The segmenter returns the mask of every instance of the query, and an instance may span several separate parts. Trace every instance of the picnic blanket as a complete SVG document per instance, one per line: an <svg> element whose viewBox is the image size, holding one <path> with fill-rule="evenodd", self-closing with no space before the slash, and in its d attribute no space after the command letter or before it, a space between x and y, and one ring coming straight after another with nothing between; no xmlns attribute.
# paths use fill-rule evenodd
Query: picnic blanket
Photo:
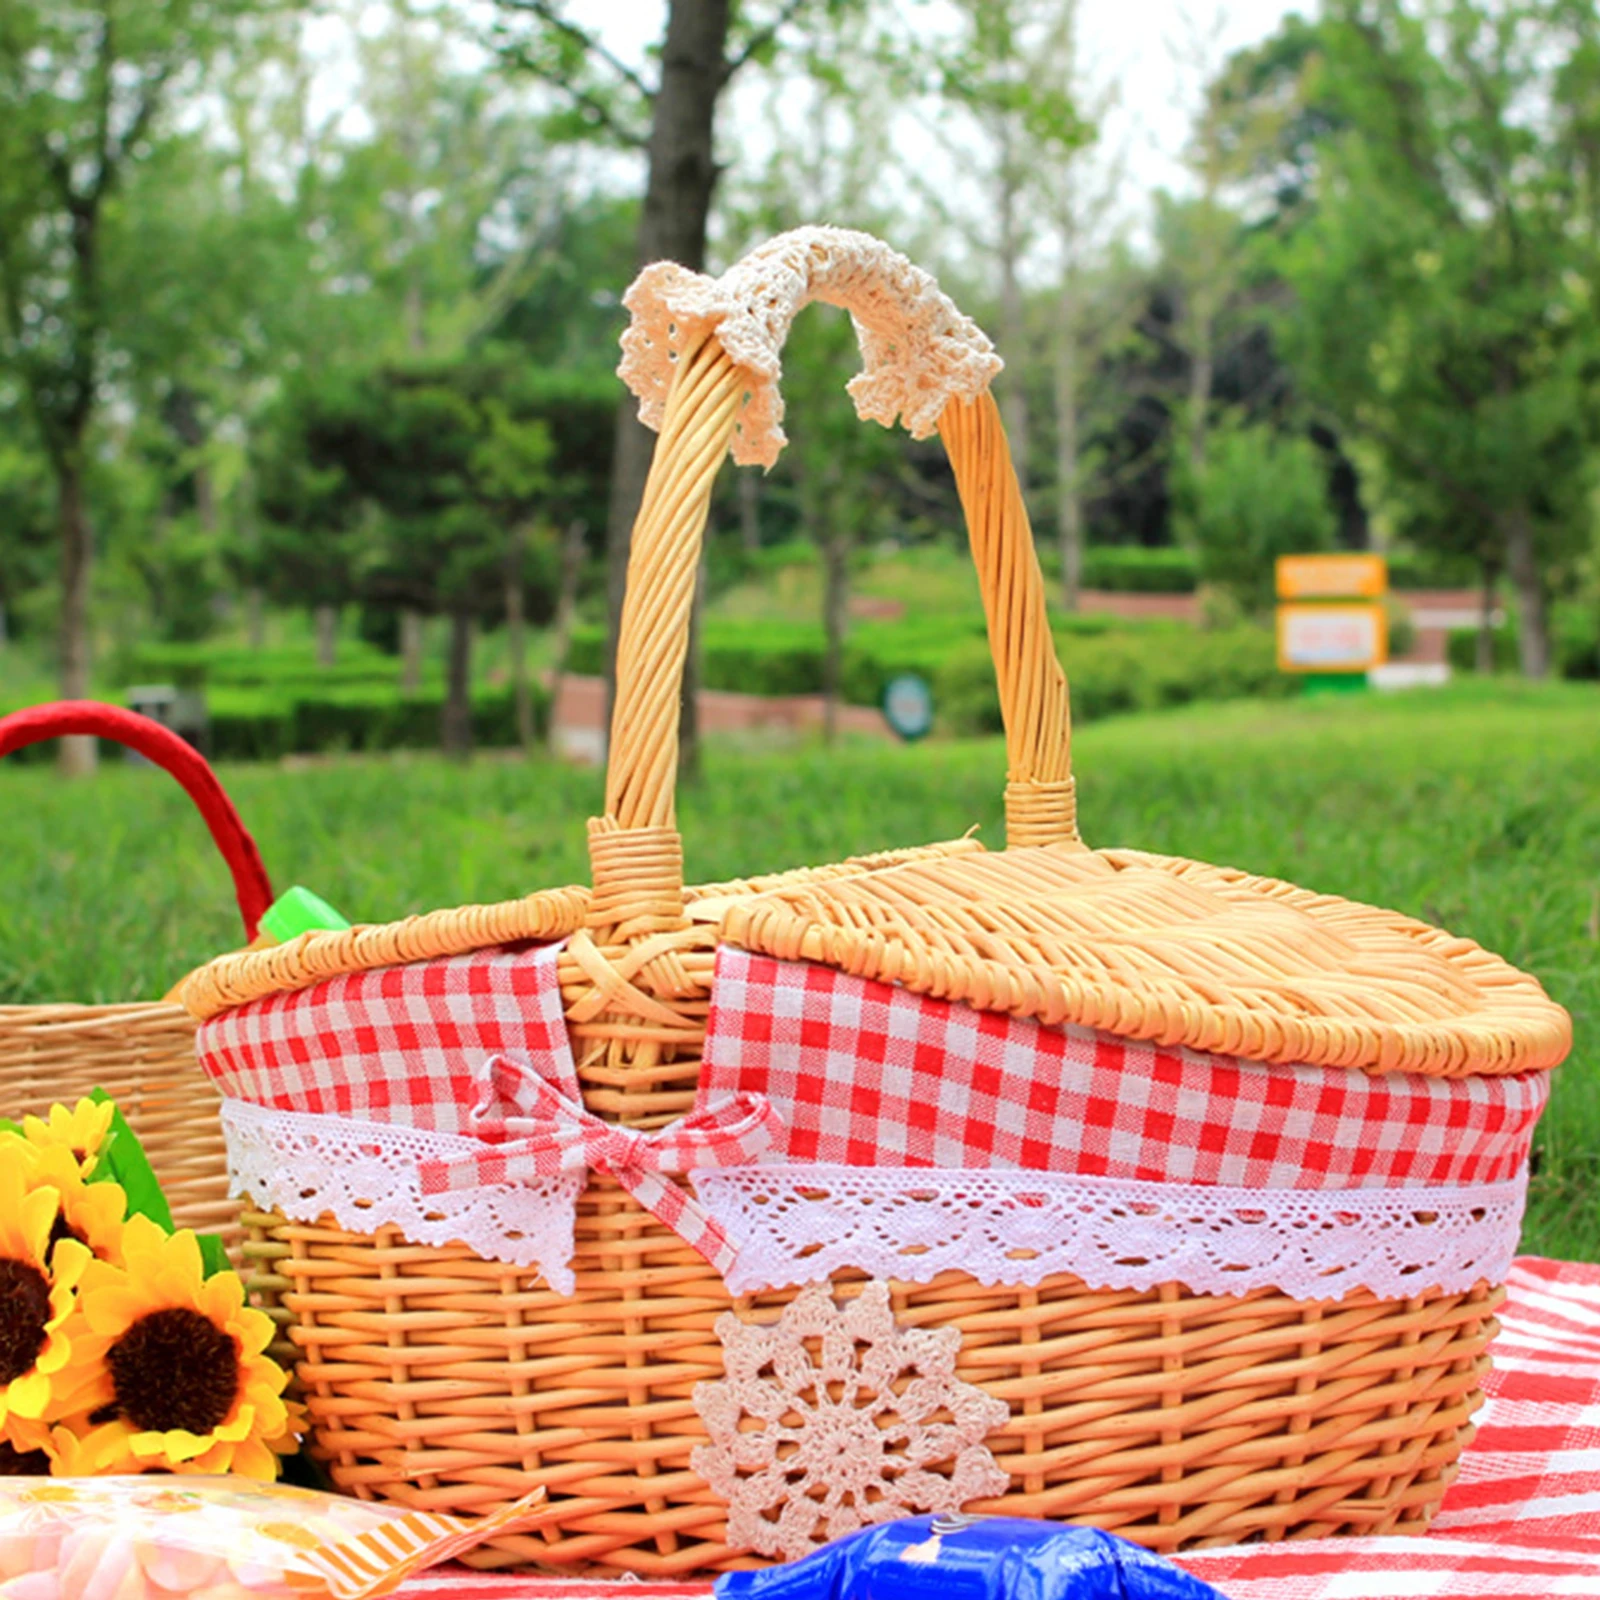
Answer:
<svg viewBox="0 0 1600 1600"><path fill-rule="evenodd" d="M1479 1597L1544 1600L1548 1597L1600 1597L1600 1267L1523 1256L1515 1261L1478 1431L1428 1536L1419 1538L1354 1538L1296 1541L1191 1552L1179 1558L1183 1566L1233 1600L1475 1600ZM424 1575L399 1591L402 1600L698 1600L709 1593L709 1583L607 1582L473 1573L453 1566Z"/></svg>

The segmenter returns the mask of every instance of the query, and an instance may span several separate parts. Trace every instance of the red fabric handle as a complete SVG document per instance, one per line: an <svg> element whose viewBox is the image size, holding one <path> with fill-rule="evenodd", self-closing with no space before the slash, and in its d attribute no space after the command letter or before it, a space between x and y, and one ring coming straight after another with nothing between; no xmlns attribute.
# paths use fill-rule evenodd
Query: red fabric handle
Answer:
<svg viewBox="0 0 1600 1600"><path fill-rule="evenodd" d="M47 703L0 718L0 758L26 746L61 736L84 735L108 739L136 751L175 778L196 805L231 872L247 941L255 939L260 919L275 898L256 843L205 759L182 738L152 719L108 703L86 700Z"/></svg>

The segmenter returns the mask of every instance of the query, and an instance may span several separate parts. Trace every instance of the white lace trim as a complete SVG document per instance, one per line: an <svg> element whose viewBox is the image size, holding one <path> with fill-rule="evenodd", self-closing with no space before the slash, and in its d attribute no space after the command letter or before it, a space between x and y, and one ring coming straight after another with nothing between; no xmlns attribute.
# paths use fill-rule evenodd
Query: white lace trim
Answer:
<svg viewBox="0 0 1600 1600"><path fill-rule="evenodd" d="M1026 1171L871 1168L775 1163L697 1171L697 1198L739 1247L728 1288L739 1295L827 1280L843 1270L921 1283L948 1269L965 1272L985 1285L1034 1286L1053 1274L1072 1273L1096 1288L1142 1290L1177 1281L1194 1292L1233 1294L1271 1288L1300 1299L1335 1299L1360 1288L1384 1298L1464 1291L1480 1280L1503 1280L1517 1247L1528 1177L1478 1186L1339 1191L1269 1190L1134 1181ZM575 1214L584 1174L431 1195L422 1194L417 1163L473 1156L483 1145L466 1136L269 1109L230 1099L221 1107L233 1191L309 1224L330 1213L341 1228L366 1234L388 1224L421 1245L464 1244L484 1258L540 1272L557 1292L572 1293Z"/></svg>
<svg viewBox="0 0 1600 1600"><path fill-rule="evenodd" d="M278 1209L291 1220L309 1223L331 1213L339 1227L368 1234L385 1225L397 1227L412 1242L429 1245L463 1244L484 1258L540 1272L557 1292L571 1294L576 1203L586 1180L581 1172L527 1184L487 1185L472 1191L422 1195L416 1169L420 1161L457 1159L482 1153L482 1141L466 1136L271 1109L227 1099L221 1107L232 1191Z"/></svg>
<svg viewBox="0 0 1600 1600"><path fill-rule="evenodd" d="M866 1168L796 1164L762 1164L696 1173L696 1192L707 1210L739 1244L739 1262L727 1281L737 1295L813 1282L853 1269L877 1277L924 1283L945 1270L961 1270L986 1285L1035 1286L1051 1274L1073 1273L1095 1288L1145 1290L1166 1282L1181 1282L1193 1292L1231 1294L1272 1288L1298 1299L1336 1299L1361 1288L1384 1298L1465 1291L1480 1280L1502 1281L1516 1250L1526 1191L1526 1171L1508 1182L1468 1187L1341 1191L1265 1190L1144 1182L1021 1171Z"/></svg>
<svg viewBox="0 0 1600 1600"><path fill-rule="evenodd" d="M795 315L814 299L848 309L860 343L864 370L847 385L861 418L892 426L898 418L916 439L930 436L947 401L954 395L970 401L985 389L1003 365L989 340L940 290L934 278L879 240L864 233L830 227L805 227L775 236L716 280L666 261L647 266L623 298L634 319L623 335L619 375L640 400L640 418L659 430L679 353L710 330L749 379L750 390L741 407L731 452L738 463L772 466L786 441L779 384L781 347Z"/></svg>

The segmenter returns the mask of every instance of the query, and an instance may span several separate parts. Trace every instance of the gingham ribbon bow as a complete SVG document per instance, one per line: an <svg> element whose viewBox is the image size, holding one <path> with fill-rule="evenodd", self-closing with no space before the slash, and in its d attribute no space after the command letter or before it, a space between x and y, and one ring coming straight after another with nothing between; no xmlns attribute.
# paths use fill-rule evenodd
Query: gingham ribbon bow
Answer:
<svg viewBox="0 0 1600 1600"><path fill-rule="evenodd" d="M708 1167L747 1164L781 1132L782 1122L766 1095L739 1091L658 1130L640 1130L607 1123L529 1068L495 1055L481 1068L482 1095L469 1117L473 1133L484 1141L482 1149L465 1158L424 1160L418 1168L424 1195L543 1180L592 1169L612 1175L643 1206L726 1276L737 1257L733 1242L690 1193L668 1176Z"/></svg>

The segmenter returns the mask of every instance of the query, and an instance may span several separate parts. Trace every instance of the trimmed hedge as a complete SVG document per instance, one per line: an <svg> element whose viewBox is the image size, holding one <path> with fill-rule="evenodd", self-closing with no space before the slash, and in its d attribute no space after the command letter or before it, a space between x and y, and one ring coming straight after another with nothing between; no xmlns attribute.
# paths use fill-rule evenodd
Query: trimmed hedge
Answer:
<svg viewBox="0 0 1600 1600"><path fill-rule="evenodd" d="M315 688L394 685L398 674L397 660L364 643L341 640L337 661L331 666L319 665L309 647L289 647L257 650L201 644L164 644L140 647L119 661L114 675L119 684L170 683L182 688L249 688L282 689L292 684Z"/></svg>
<svg viewBox="0 0 1600 1600"><path fill-rule="evenodd" d="M1106 592L1135 593L1186 594L1195 592L1200 580L1198 559L1192 550L1175 547L1112 546L1091 546L1084 551L1081 580L1082 588Z"/></svg>
<svg viewBox="0 0 1600 1600"><path fill-rule="evenodd" d="M701 686L771 697L821 693L824 679L825 639L820 624L759 622L714 618L705 623L701 640ZM890 679L911 672L933 681L954 649L985 640L985 623L980 613L961 620L908 618L892 622L856 622L847 636L841 670L841 694L846 703L877 706ZM599 675L604 667L604 631L595 625L574 630L566 668L576 674ZM1057 634L1078 637L1147 630L1150 625L1098 614L1057 619Z"/></svg>
<svg viewBox="0 0 1600 1600"><path fill-rule="evenodd" d="M1082 579L1083 588L1108 592L1137 593L1192 593L1200 585L1199 558L1188 549L1177 547L1095 546L1085 549ZM1396 590L1468 588L1477 583L1477 570L1472 560L1423 552L1386 552L1390 586Z"/></svg>
<svg viewBox="0 0 1600 1600"><path fill-rule="evenodd" d="M1267 630L1248 627L1212 632L1176 627L1158 631L1110 634L1100 637L1057 637L1057 646L1069 679L1074 723L1080 723L1119 713L1174 706L1194 701L1283 696L1293 692L1294 681L1277 670L1274 639ZM965 645L950 654L935 681L935 700L942 723L951 732L964 735L992 734L1003 731L993 666L986 646Z"/></svg>
<svg viewBox="0 0 1600 1600"><path fill-rule="evenodd" d="M209 754L216 760L272 760L288 754L438 748L444 695L435 691L404 697L391 685L338 689L318 694L274 694L269 691L219 689L210 698ZM473 742L485 748L516 746L517 740L514 694L509 689L475 690L472 700ZM530 684L536 731L542 735L548 724L549 696L540 684Z"/></svg>
<svg viewBox="0 0 1600 1600"><path fill-rule="evenodd" d="M1593 607L1560 602L1553 607L1550 620L1555 670L1560 677L1571 680L1600 680L1600 614ZM1494 672L1511 674L1519 669L1518 632L1514 618L1492 630ZM1447 638L1447 658L1454 671L1475 672L1478 631L1476 627L1452 629Z"/></svg>

